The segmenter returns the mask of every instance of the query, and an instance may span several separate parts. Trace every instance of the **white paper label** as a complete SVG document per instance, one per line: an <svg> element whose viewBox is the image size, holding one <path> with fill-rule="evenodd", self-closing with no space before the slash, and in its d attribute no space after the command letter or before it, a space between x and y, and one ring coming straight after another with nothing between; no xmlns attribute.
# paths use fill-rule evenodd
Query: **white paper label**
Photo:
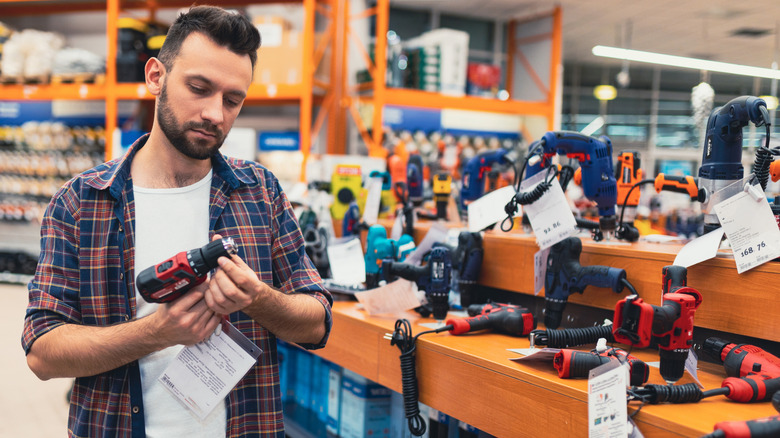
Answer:
<svg viewBox="0 0 780 438"><path fill-rule="evenodd" d="M415 293L416 287L415 283L402 278L383 286L364 292L356 292L355 296L369 315L389 313L394 313L414 309L422 304Z"/></svg>
<svg viewBox="0 0 780 438"><path fill-rule="evenodd" d="M548 248L570 236L576 234L576 222L563 192L557 179L553 178L550 188L535 202L524 206L524 210L528 217L534 232L537 243L541 249ZM527 193L546 177L546 172L541 172L522 182L520 190Z"/></svg>
<svg viewBox="0 0 780 438"><path fill-rule="evenodd" d="M359 239L353 237L345 242L333 241L327 247L327 251L333 280L338 283L345 284L357 284L366 282L365 261L361 243Z"/></svg>
<svg viewBox="0 0 780 438"><path fill-rule="evenodd" d="M396 212L396 216L390 234L390 238L397 241L403 233L403 215L402 210L400 207Z"/></svg>
<svg viewBox="0 0 780 438"><path fill-rule="evenodd" d="M758 200L746 192L741 192L716 205L714 209L731 245L738 273L744 272L780 256L780 230L769 205L765 198Z"/></svg>
<svg viewBox="0 0 780 438"><path fill-rule="evenodd" d="M615 362L610 362L591 370L588 382L588 402L589 438L625 438L627 434L627 405L626 390L627 376L626 367L619 365Z"/></svg>
<svg viewBox="0 0 780 438"><path fill-rule="evenodd" d="M697 373L698 363L698 358L696 354L693 349L689 349L689 353L686 359L685 364L685 370L687 370L699 387L704 388L701 382L699 381Z"/></svg>
<svg viewBox="0 0 780 438"><path fill-rule="evenodd" d="M552 363L554 357L561 349L545 347L546 348L509 349L509 351L523 355L525 357L519 357L511 358L511 360L516 362L531 361L539 361Z"/></svg>
<svg viewBox="0 0 780 438"><path fill-rule="evenodd" d="M506 204L515 196L516 192L514 186L506 186L488 193L468 204L467 208L468 212L468 230L472 232L478 232L496 223L504 220L507 216L505 209ZM522 209L518 207L518 211L514 217L522 215Z"/></svg>
<svg viewBox="0 0 780 438"><path fill-rule="evenodd" d="M374 177L369 179L368 187L368 191L364 208L363 221L369 225L373 225L377 223L380 205L382 186L383 181L381 177Z"/></svg>
<svg viewBox="0 0 780 438"><path fill-rule="evenodd" d="M442 223L433 223L430 227L423 239L413 252L412 251L404 262L418 266L422 264L423 256L429 252L435 243L440 242L446 242L447 238L448 230Z"/></svg>
<svg viewBox="0 0 780 438"><path fill-rule="evenodd" d="M550 248L546 248L536 252L534 256L534 296L538 295L544 286L545 276L546 276L547 260L550 252Z"/></svg>
<svg viewBox="0 0 780 438"><path fill-rule="evenodd" d="M255 363L262 350L242 334L228 321L223 320L220 334L214 333L208 340L192 346L186 346L158 379L181 403L193 411L200 419L204 419L219 403L223 403L224 398Z"/></svg>
<svg viewBox="0 0 780 438"><path fill-rule="evenodd" d="M687 243L678 253L673 263L675 265L686 267L686 268L710 259L716 257L724 234L724 228L718 228Z"/></svg>

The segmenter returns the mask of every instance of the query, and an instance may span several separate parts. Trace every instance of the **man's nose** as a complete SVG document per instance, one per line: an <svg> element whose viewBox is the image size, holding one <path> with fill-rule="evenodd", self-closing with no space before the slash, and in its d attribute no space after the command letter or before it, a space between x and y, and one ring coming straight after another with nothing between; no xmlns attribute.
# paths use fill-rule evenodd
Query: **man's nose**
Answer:
<svg viewBox="0 0 780 438"><path fill-rule="evenodd" d="M209 98L205 100L205 103L201 113L202 118L214 125L218 125L222 123L224 119L223 108L224 110L222 94L216 93Z"/></svg>

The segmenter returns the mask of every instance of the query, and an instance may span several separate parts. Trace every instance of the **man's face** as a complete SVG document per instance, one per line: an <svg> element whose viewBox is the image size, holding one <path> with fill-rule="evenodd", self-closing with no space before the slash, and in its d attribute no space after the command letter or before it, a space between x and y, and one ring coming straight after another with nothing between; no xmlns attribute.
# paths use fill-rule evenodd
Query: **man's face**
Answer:
<svg viewBox="0 0 780 438"><path fill-rule="evenodd" d="M252 77L251 63L248 56L237 55L226 48L217 45L202 34L194 33L185 40L172 68L164 75L160 93L157 102L157 122L161 130L174 148L187 157L202 160L207 159L221 147L241 108Z"/></svg>

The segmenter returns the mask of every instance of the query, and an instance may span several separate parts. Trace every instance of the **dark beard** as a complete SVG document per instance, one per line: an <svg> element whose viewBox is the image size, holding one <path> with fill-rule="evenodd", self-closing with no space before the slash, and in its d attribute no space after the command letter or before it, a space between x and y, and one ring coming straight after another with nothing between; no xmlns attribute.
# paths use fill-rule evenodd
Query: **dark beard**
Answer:
<svg viewBox="0 0 780 438"><path fill-rule="evenodd" d="M206 121L201 123L188 122L183 125L180 124L169 105L167 95L166 84L163 84L161 93L158 99L157 117L157 121L162 131L172 145L181 153L189 158L201 160L209 159L213 154L217 152L224 142L225 136L223 132L215 126ZM193 142L187 139L186 132L193 129L200 130L215 135L214 144L209 146L209 141L200 138Z"/></svg>

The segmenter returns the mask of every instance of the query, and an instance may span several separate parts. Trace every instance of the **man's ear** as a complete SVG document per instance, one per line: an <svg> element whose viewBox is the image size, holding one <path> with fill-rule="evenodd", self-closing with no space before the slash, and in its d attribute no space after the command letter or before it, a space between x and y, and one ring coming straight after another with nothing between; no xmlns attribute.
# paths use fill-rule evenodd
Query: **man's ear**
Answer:
<svg viewBox="0 0 780 438"><path fill-rule="evenodd" d="M166 69L163 63L158 59L152 56L145 65L145 80L147 88L152 95L157 96L161 93L164 75L166 74Z"/></svg>

